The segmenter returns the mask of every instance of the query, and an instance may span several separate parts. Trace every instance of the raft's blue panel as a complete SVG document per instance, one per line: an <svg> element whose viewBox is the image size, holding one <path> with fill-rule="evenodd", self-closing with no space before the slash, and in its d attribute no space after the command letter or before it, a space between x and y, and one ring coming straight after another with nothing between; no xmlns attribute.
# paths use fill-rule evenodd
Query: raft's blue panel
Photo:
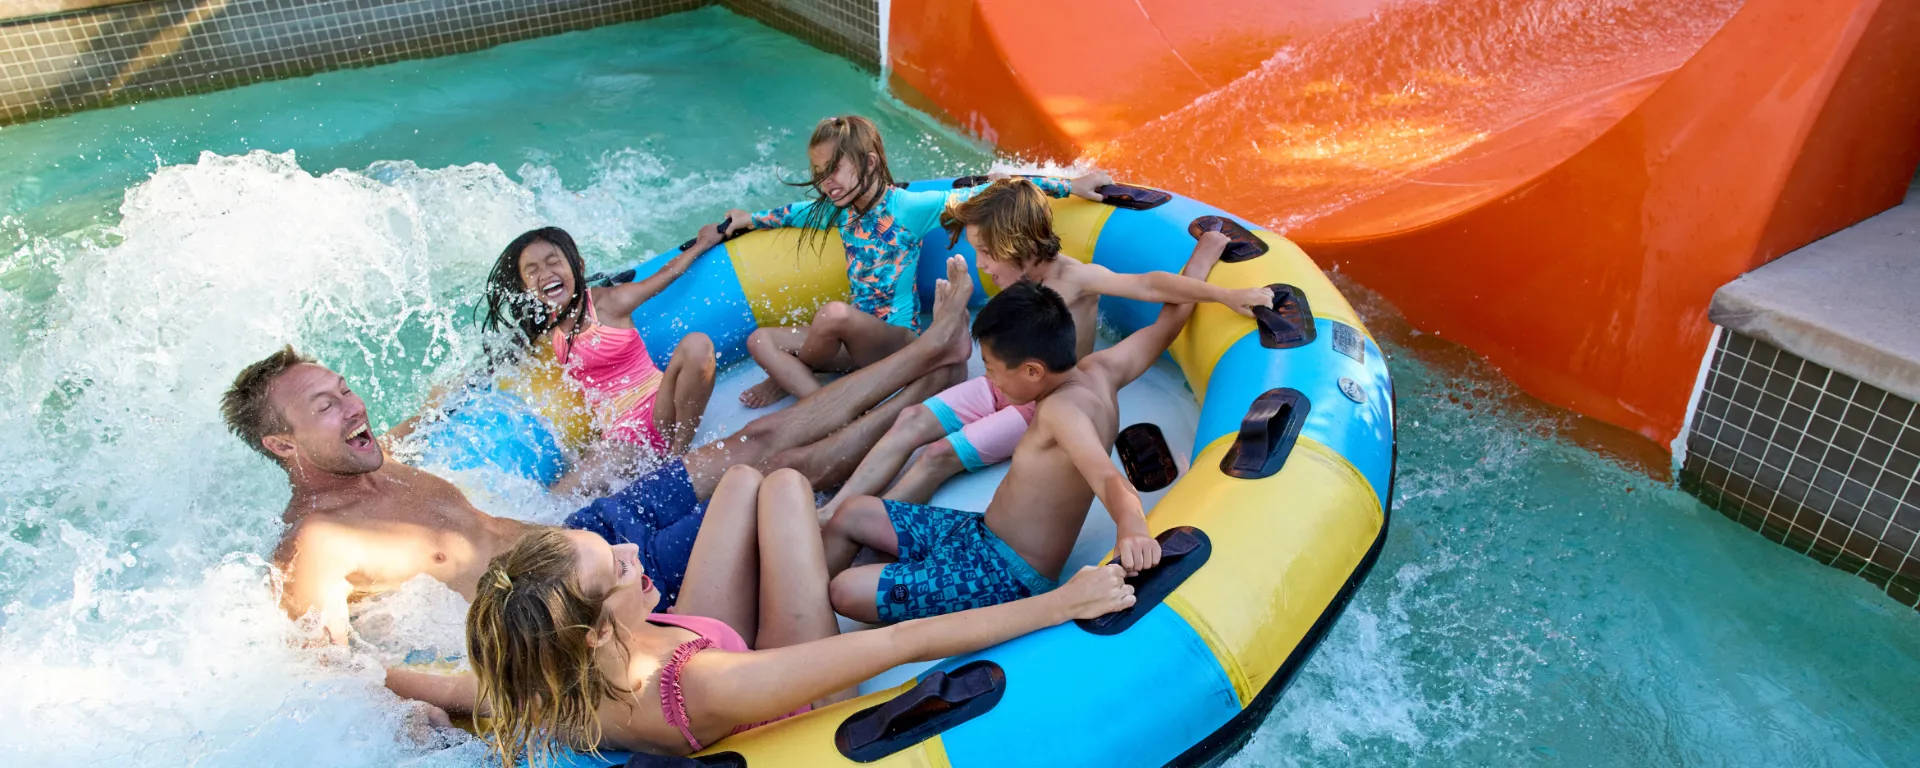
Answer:
<svg viewBox="0 0 1920 768"><path fill-rule="evenodd" d="M916 286L923 311L931 312L935 282L945 276L945 261L949 255L957 253L965 257L975 279L975 289L968 306L976 308L983 305L988 298L983 281L980 277L976 252L963 236L955 246L949 246L949 233L937 225L922 234L922 243L916 275ZM912 183L908 190L951 190L951 178Z"/></svg>
<svg viewBox="0 0 1920 768"><path fill-rule="evenodd" d="M977 654L953 658L939 666L946 670L979 658L991 659L1007 672L1005 697L986 715L953 728L940 736L954 768L1081 765L1162 765L1216 730L1241 710L1234 689L1211 649L1179 615L1163 603L1119 636L1095 636L1070 623L1030 634Z"/></svg>
<svg viewBox="0 0 1920 768"><path fill-rule="evenodd" d="M1343 456L1363 474L1384 503L1391 475L1393 434L1391 385L1381 348L1363 334L1355 333L1364 346L1364 365L1333 349L1333 320L1315 318L1317 340L1305 346L1283 350L1262 347L1257 333L1249 332L1230 347L1213 370L1194 440L1195 455L1220 437L1237 433L1248 406L1261 394L1272 388L1289 387L1306 394L1312 406L1301 435L1326 445ZM1359 384L1366 401L1357 404L1341 392L1338 382L1344 376Z"/></svg>
<svg viewBox="0 0 1920 768"><path fill-rule="evenodd" d="M1184 268L1197 242L1186 230L1192 220L1205 215L1226 216L1251 230L1260 229L1254 223L1183 196L1175 196L1168 203L1147 211L1115 209L1100 231L1095 247L1093 262L1116 272L1138 274L1154 271L1178 273ZM1099 310L1103 319L1123 336L1154 323L1163 305L1114 297L1102 297Z"/></svg>
<svg viewBox="0 0 1920 768"><path fill-rule="evenodd" d="M745 340L757 325L741 286L726 245L722 244L696 260L685 274L635 311L633 320L656 365L664 370L681 339L690 331L702 331L712 338L721 367L746 357ZM672 254L662 254L637 268L639 279L653 274L671 258Z"/></svg>
<svg viewBox="0 0 1920 768"><path fill-rule="evenodd" d="M471 470L492 467L507 473L536 480L546 487L556 481L565 468L565 459L549 425L516 396L496 390L474 390L454 408L444 421L428 425L422 435L425 463L457 470Z"/></svg>

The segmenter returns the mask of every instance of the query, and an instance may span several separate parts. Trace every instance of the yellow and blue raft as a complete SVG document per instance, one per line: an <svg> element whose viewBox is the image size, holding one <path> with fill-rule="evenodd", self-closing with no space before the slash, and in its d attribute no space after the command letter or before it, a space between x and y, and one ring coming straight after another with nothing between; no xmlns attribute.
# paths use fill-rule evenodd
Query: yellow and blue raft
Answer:
<svg viewBox="0 0 1920 768"><path fill-rule="evenodd" d="M1182 270L1195 242L1189 228L1201 217L1222 216L1252 231L1265 247L1234 248L1207 280L1225 287L1276 286L1276 307L1250 320L1220 305L1200 305L1170 351L1199 406L1188 469L1174 480L1157 427L1122 430L1119 458L1137 484L1172 484L1149 511L1148 522L1167 552L1162 566L1138 578L1139 604L1123 614L1046 629L983 651L944 660L855 700L730 737L692 759L660 759L659 765L1003 767L1207 765L1225 758L1245 742L1329 628L1378 556L1390 515L1395 454L1395 397L1382 351L1340 292L1297 245L1199 201L1151 190L1132 191L1099 204L1075 198L1053 200L1054 224L1067 255L1128 273ZM663 355L689 330L711 335L724 365L744 358L746 336L757 327L803 323L826 301L845 298L848 288L837 234L805 241L795 229L752 232L703 257L634 318L650 350ZM564 461L551 425L506 392L491 392L457 410L430 440L429 459L443 465L495 466L550 483ZM950 252L975 260L971 247L938 231L925 234L917 279L925 304ZM1124 335L1153 322L1159 305L1106 297L1100 314L1113 331ZM914 182L910 189L943 189L983 182L977 177ZM604 764L627 756L607 753L601 760L576 755L579 765ZM983 275L975 301L983 301L991 287Z"/></svg>

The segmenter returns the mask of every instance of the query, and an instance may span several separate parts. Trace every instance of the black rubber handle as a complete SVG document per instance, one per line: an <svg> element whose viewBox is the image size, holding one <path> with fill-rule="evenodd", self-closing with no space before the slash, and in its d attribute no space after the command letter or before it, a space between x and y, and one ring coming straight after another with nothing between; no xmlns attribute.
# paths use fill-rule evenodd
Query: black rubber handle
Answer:
<svg viewBox="0 0 1920 768"><path fill-rule="evenodd" d="M1270 250L1270 246L1242 225L1232 219L1216 215L1199 216L1191 222L1187 231L1197 239L1205 232L1219 232L1231 239L1221 258L1222 262L1237 263L1253 259L1265 254Z"/></svg>
<svg viewBox="0 0 1920 768"><path fill-rule="evenodd" d="M1142 618L1203 566L1211 556L1211 541L1202 530L1188 526L1180 526L1163 531L1157 538L1162 550L1159 564L1125 580L1135 588L1136 603L1127 609L1088 620L1079 620L1075 623L1087 632L1098 635L1114 635L1125 631Z"/></svg>
<svg viewBox="0 0 1920 768"><path fill-rule="evenodd" d="M835 731L835 745L846 758L859 762L872 762L910 747L948 729L986 713L1005 695L1006 675L998 664L983 660L965 664L949 672L934 672L908 691L878 706L865 709L849 717Z"/></svg>
<svg viewBox="0 0 1920 768"><path fill-rule="evenodd" d="M1297 288L1287 284L1278 283L1267 286L1274 293L1271 307L1252 307L1258 327L1261 346L1271 349L1289 349L1313 343L1317 337L1317 329L1310 305L1304 293Z"/></svg>
<svg viewBox="0 0 1920 768"><path fill-rule="evenodd" d="M1162 191L1143 187L1120 184L1108 184L1095 188L1095 192L1102 195L1102 203L1118 208L1133 210L1147 210L1161 206L1171 201L1172 195Z"/></svg>
<svg viewBox="0 0 1920 768"><path fill-rule="evenodd" d="M1260 479L1276 474L1284 465L1310 412L1310 401L1302 392L1289 388L1276 388L1263 393L1250 405L1235 441L1223 457L1220 465L1222 473L1241 479Z"/></svg>
<svg viewBox="0 0 1920 768"><path fill-rule="evenodd" d="M1117 437L1116 446L1124 471L1138 492L1154 492L1170 486L1178 477L1178 466L1161 430L1154 423L1144 422L1121 429Z"/></svg>

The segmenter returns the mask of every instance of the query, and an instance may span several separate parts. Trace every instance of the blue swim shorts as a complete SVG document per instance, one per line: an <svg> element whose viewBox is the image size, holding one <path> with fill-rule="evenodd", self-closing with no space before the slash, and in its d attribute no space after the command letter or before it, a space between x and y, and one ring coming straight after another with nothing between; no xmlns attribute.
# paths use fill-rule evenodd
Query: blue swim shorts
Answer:
<svg viewBox="0 0 1920 768"><path fill-rule="evenodd" d="M637 544L640 563L663 597L657 610L663 611L673 605L684 580L691 552L707 506L698 499L683 461L675 460L658 467L615 494L600 499L568 516L564 527L597 533L612 544Z"/></svg>
<svg viewBox="0 0 1920 768"><path fill-rule="evenodd" d="M987 527L982 514L894 501L883 502L899 543L899 560L884 567L877 589L876 602L878 619L885 624L999 604L1047 592L1057 585L1033 569L1021 556Z"/></svg>

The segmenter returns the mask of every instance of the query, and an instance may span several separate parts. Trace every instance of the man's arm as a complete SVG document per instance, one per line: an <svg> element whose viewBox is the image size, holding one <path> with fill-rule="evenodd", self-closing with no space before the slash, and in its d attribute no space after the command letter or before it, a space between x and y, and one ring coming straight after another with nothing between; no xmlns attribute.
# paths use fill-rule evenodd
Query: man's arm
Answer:
<svg viewBox="0 0 1920 768"><path fill-rule="evenodd" d="M309 527L289 535L275 561L285 563L281 605L290 617L297 621L311 612L318 612L324 642L344 646L348 641L348 600L354 590L348 578L353 569L344 556L326 544L327 534Z"/></svg>
<svg viewBox="0 0 1920 768"><path fill-rule="evenodd" d="M1121 274L1095 264L1084 264L1073 269L1073 275L1084 291L1103 296L1112 296L1155 303L1180 304L1211 302L1223 304L1244 316L1252 316L1252 306L1272 306L1272 290L1264 286L1244 289L1227 289L1184 275L1155 271L1136 274Z"/></svg>
<svg viewBox="0 0 1920 768"><path fill-rule="evenodd" d="M434 674L399 668L387 668L385 686L401 697L427 703L449 712L487 716L492 713L478 710L477 680L471 672L451 675Z"/></svg>
<svg viewBox="0 0 1920 768"><path fill-rule="evenodd" d="M1192 304L1164 304L1160 314L1154 323L1130 334L1110 348L1089 355L1083 363L1098 368L1111 378L1112 385L1116 390L1141 376L1180 334L1192 312ZM1203 233L1182 275L1192 278L1204 278L1218 260L1230 239L1216 232Z"/></svg>
<svg viewBox="0 0 1920 768"><path fill-rule="evenodd" d="M1044 423L1055 443L1063 450L1108 511L1116 526L1116 555L1123 568L1131 575L1158 564L1161 553L1160 545L1149 533L1137 489L1109 458L1108 449L1090 418L1069 401L1048 400L1036 417Z"/></svg>

